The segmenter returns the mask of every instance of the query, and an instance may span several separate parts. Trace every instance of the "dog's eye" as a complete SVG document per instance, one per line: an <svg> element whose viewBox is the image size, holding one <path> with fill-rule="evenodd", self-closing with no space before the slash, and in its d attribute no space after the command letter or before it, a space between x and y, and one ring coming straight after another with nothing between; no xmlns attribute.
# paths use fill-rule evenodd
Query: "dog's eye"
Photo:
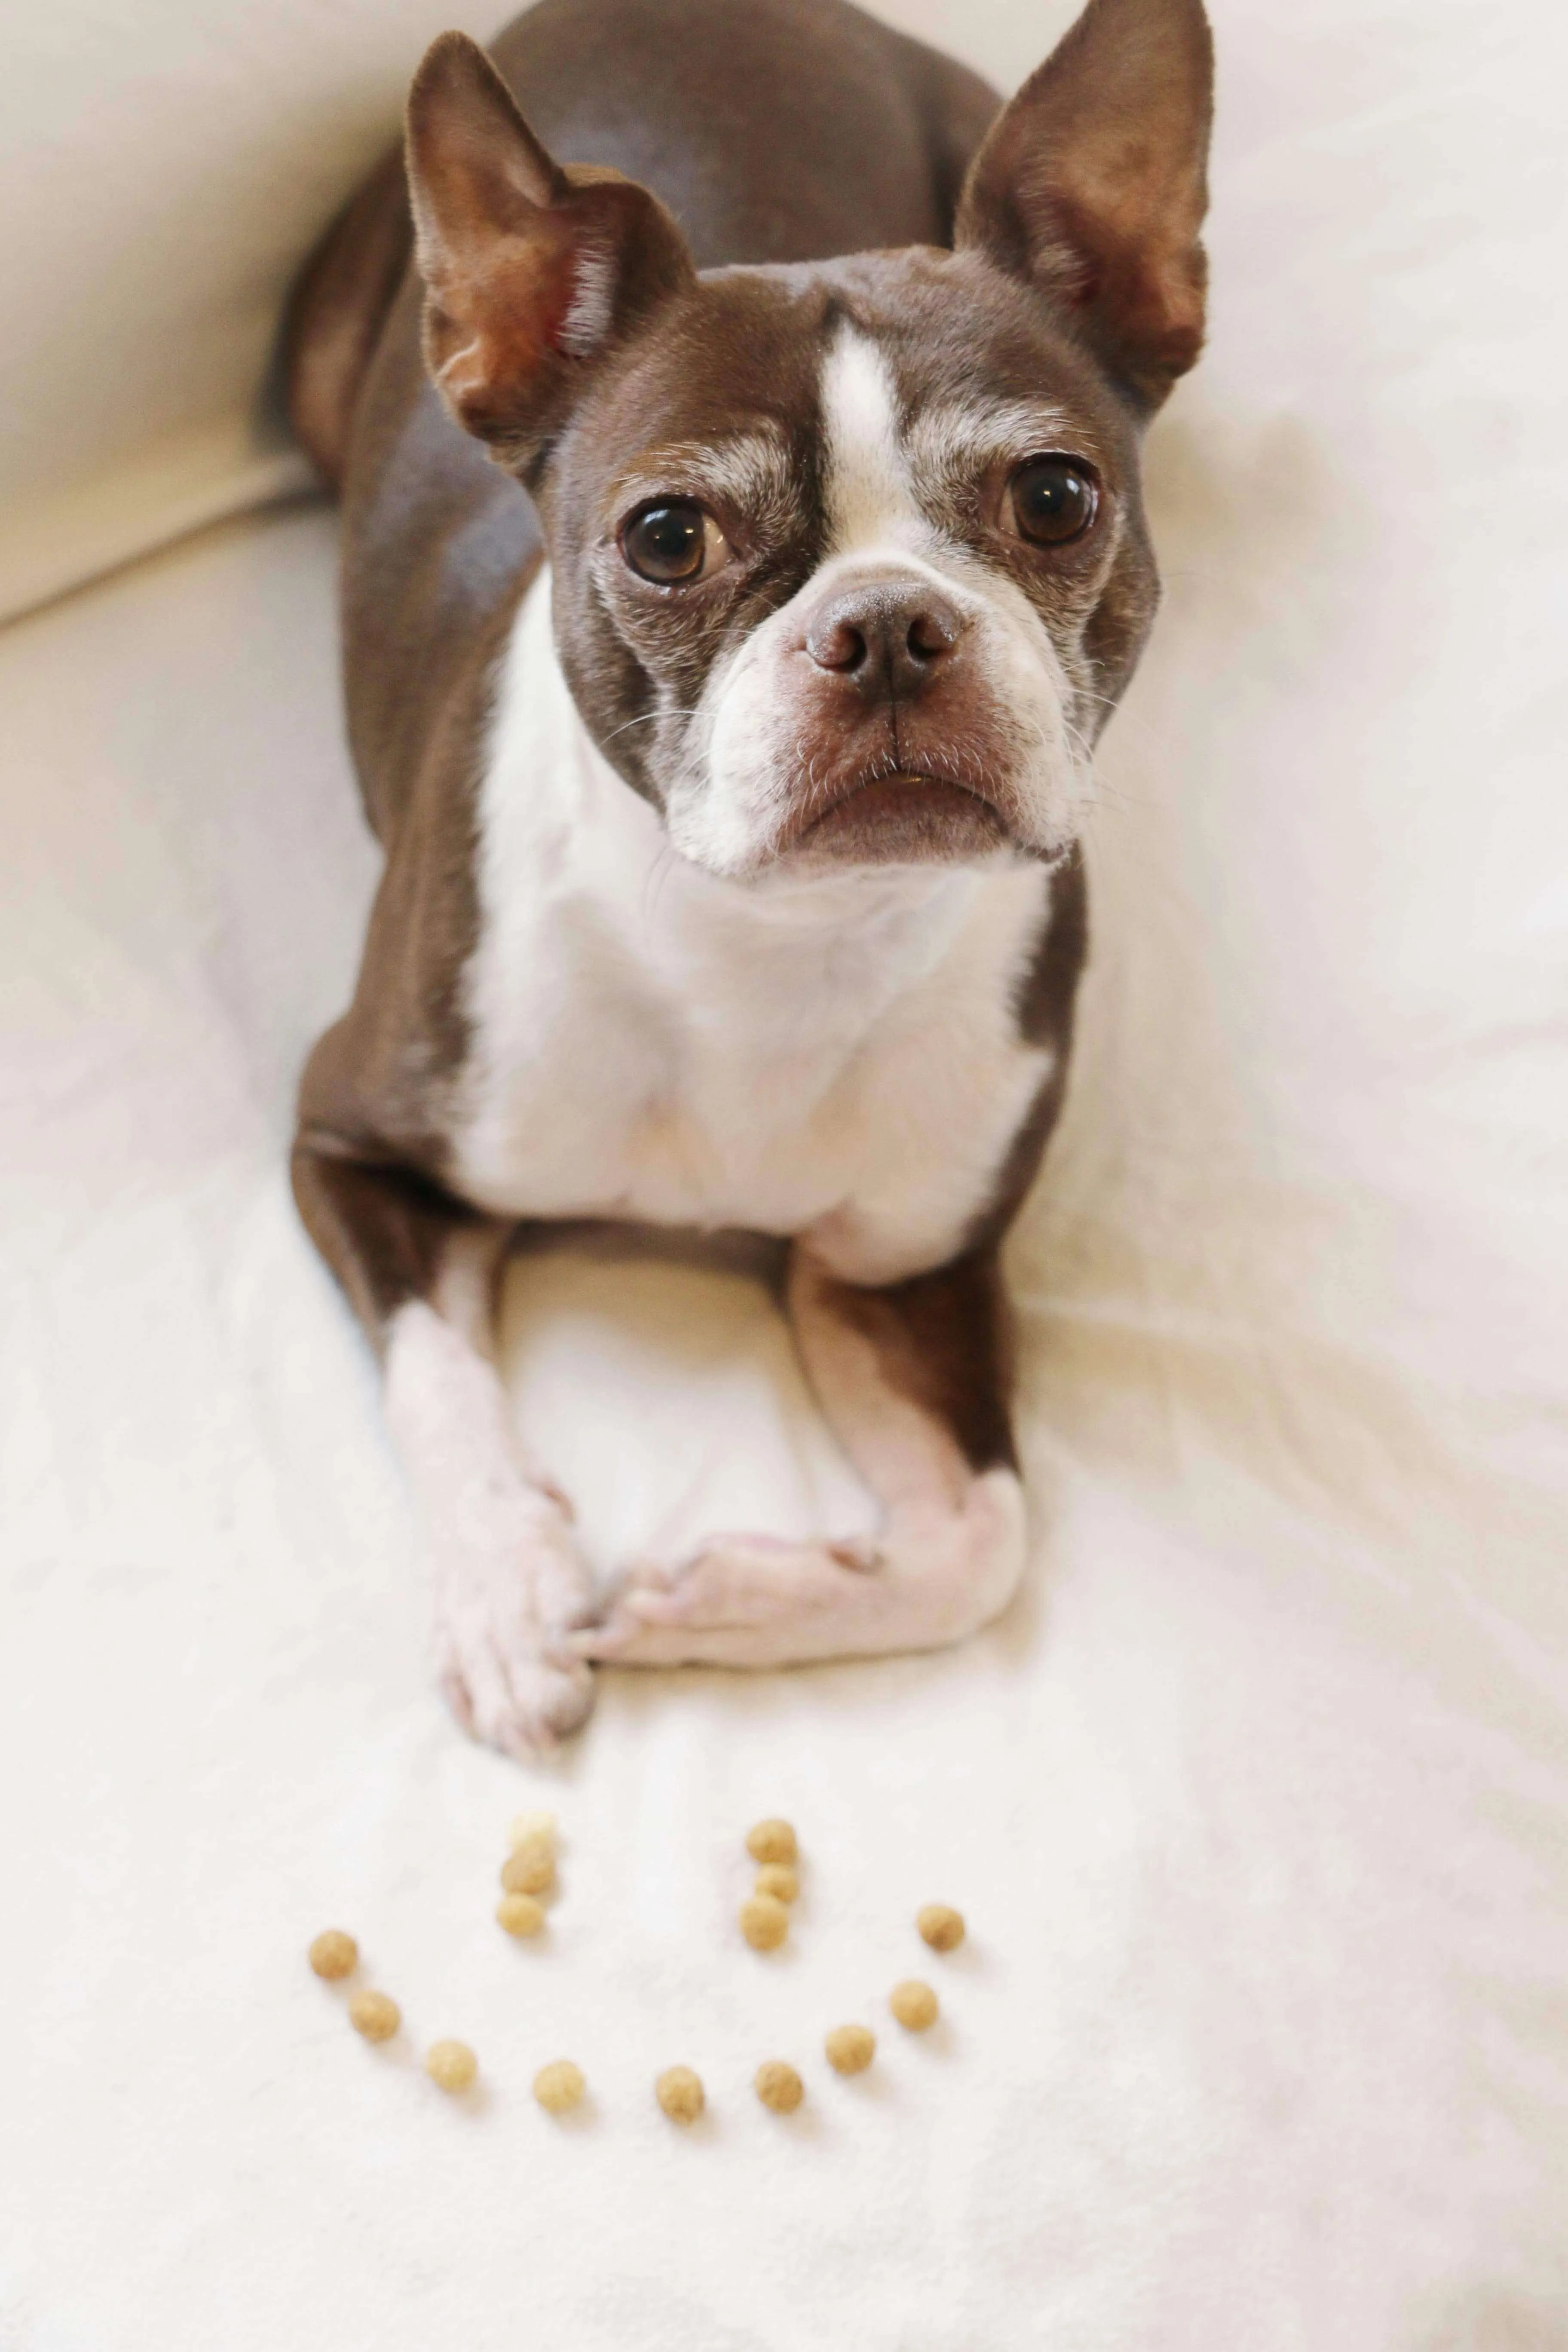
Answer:
<svg viewBox="0 0 1568 2352"><path fill-rule="evenodd" d="M717 566L726 550L724 540L710 515L692 500L668 500L644 507L628 520L622 532L622 549L628 566L643 579L662 585L689 584Z"/></svg>
<svg viewBox="0 0 1568 2352"><path fill-rule="evenodd" d="M1037 544L1060 546L1083 536L1095 518L1099 495L1092 475L1076 461L1058 455L1030 458L1014 476L1009 488L1013 515L1020 535Z"/></svg>

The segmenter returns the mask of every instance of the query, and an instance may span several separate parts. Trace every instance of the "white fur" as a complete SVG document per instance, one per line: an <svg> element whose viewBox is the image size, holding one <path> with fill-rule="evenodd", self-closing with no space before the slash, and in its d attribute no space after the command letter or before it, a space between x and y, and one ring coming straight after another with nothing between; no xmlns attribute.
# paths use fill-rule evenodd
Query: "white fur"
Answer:
<svg viewBox="0 0 1568 2352"><path fill-rule="evenodd" d="M588 1712L593 1692L585 1671L566 1648L568 1633L591 1606L592 1586L560 1499L531 1473L515 1441L503 1389L494 1370L446 1313L420 1300L397 1309L388 1330L384 1395L388 1425L414 1498L433 1572L434 1634L437 1676L460 1720L487 1743L521 1754L533 1753L577 1726Z"/></svg>
<svg viewBox="0 0 1568 2352"><path fill-rule="evenodd" d="M1020 1482L1012 1471L996 1467L972 1479L952 1509L915 1524L891 1517L882 1542L862 1557L862 1546L788 1542L744 1534L719 1537L674 1570L653 1565L634 1570L606 1622L573 1638L573 1650L584 1659L626 1665L658 1666L694 1663L754 1669L837 1657L934 1648L964 1639L997 1616L1016 1591L1026 1553L1026 1507Z"/></svg>
<svg viewBox="0 0 1568 2352"><path fill-rule="evenodd" d="M941 411L902 431L891 372L878 344L846 326L826 354L820 390L826 467L829 553L796 595L750 633L736 653L713 667L699 701L682 773L670 791L667 813L670 838L687 856L716 873L741 876L755 870L770 851L786 809L808 775L795 695L803 614L836 588L886 578L926 580L957 607L965 625L968 657L983 670L997 720L987 764L1005 767L1008 797L1024 811L1032 847L1047 854L1064 848L1078 831L1092 784L1074 683L1038 614L1015 583L937 528L919 496L922 478L934 488L963 457L1010 455L1019 460L1054 440L1055 412L1013 402Z"/></svg>
<svg viewBox="0 0 1568 2352"><path fill-rule="evenodd" d="M1048 454L1059 448L1070 431L1074 452L1093 459L1094 448L1084 446L1081 425L1069 428L1063 411L1042 401L979 401L935 404L921 410L912 421L906 440L907 463L913 478L935 485L947 478L973 480L995 460Z"/></svg>
<svg viewBox="0 0 1568 2352"><path fill-rule="evenodd" d="M644 499L710 496L761 520L790 508L795 465L787 441L777 426L764 425L752 429L729 431L708 441L673 443L638 451L633 462L614 479L613 505L626 511Z"/></svg>
<svg viewBox="0 0 1568 2352"><path fill-rule="evenodd" d="M607 336L612 323L617 279L617 266L614 251L606 246L603 247L585 243L574 257L572 298L557 333L562 349L573 356L584 357L594 352Z"/></svg>
<svg viewBox="0 0 1568 2352"><path fill-rule="evenodd" d="M671 850L654 811L636 796L592 745L561 674L552 634L549 580L542 577L525 602L506 658L479 807L479 938L465 981L473 1039L453 1178L478 1202L511 1216L617 1215L637 1221L803 1235L846 1278L877 1283L943 1262L960 1243L1049 1066L1049 1055L1018 1037L1013 996L1048 907L1049 874L1033 864L986 871L922 867L745 885L704 873Z"/></svg>
<svg viewBox="0 0 1568 2352"><path fill-rule="evenodd" d="M908 548L921 553L934 553L938 541L918 505L900 441L896 388L884 353L871 339L847 326L830 346L824 363L819 393L824 431L830 552L837 554L876 549Z"/></svg>

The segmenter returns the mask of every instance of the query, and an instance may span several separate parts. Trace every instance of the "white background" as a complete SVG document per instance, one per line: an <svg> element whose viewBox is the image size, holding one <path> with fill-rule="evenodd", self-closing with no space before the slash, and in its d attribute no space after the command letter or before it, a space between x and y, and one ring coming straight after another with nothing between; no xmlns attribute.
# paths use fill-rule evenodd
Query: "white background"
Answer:
<svg viewBox="0 0 1568 2352"><path fill-rule="evenodd" d="M1221 0L1212 348L1152 437L1150 494L1169 591L1153 652L1108 740L1092 845L1097 947L1067 1127L1012 1258L1027 1330L1027 1440L1038 1539L1027 1592L999 1628L954 1655L763 1678L619 1675L559 1771L527 1775L462 1743L426 1685L410 1536L361 1342L295 1224L281 1174L299 1061L347 989L374 863L355 814L336 711L330 514L310 505L229 521L0 634L0 2343L6 2352L414 2352L543 2344L592 2352L1562 2352L1568 2344L1568 890L1564 700L1563 33L1545 0ZM0 584L12 609L295 478L259 419L267 343L289 268L387 129L437 5L66 0L5 24ZM521 1266L512 1317L518 1397L605 1558L715 1522L840 1523L863 1507L805 1408L772 1310L748 1281L597 1251ZM506 1820L523 1802L555 1804L569 1837L550 1948L511 1948L489 1917ZM810 1857L793 1947L764 1962L733 1937L746 1822L791 1811ZM352 1927L410 2029L387 2053L363 2049L301 1954L325 1923ZM1047 46L1066 11L930 4L903 20L1012 80ZM593 2108L562 2132L526 2096L534 2066L567 2052L589 2073ZM680 2058L709 2082L710 2122L681 2138L651 2105L652 2073ZM486 2096L446 2104L415 2061L445 2031L479 2050ZM858 2015L886 2030L873 2074L839 2085L816 2054L826 2026ZM880 2004L922 1961L948 2011L929 2045L900 2036ZM972 1916L963 1954L927 1963L908 1920L939 1894ZM781 2126L745 2086L770 2053L802 2064L807 2105Z"/></svg>

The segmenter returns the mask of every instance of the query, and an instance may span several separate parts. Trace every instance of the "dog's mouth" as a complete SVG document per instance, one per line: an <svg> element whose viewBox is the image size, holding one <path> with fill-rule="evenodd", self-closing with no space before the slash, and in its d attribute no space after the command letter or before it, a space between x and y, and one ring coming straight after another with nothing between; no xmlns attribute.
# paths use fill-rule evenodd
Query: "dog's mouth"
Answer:
<svg viewBox="0 0 1568 2352"><path fill-rule="evenodd" d="M953 777L912 768L893 772L873 771L803 803L787 821L778 844L780 852L864 863L969 862L1016 843L1013 830L994 800L979 789Z"/></svg>

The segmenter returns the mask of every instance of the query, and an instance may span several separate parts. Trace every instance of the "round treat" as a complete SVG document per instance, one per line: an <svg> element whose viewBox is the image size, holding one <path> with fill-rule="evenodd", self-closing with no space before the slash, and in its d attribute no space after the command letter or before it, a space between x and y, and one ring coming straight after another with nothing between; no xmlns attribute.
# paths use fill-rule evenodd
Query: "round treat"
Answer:
<svg viewBox="0 0 1568 2352"><path fill-rule="evenodd" d="M517 1845L509 1855L501 1869L500 1882L505 1893L536 1896L551 1887L556 1875L552 1845L548 1839L534 1835Z"/></svg>
<svg viewBox="0 0 1568 2352"><path fill-rule="evenodd" d="M367 2041L377 2043L389 2040L397 2032L402 2020L398 2006L390 1997L380 1991L367 1989L357 1992L349 2004L349 2019L355 2030Z"/></svg>
<svg viewBox="0 0 1568 2352"><path fill-rule="evenodd" d="M458 2040L446 2039L433 2044L426 2054L426 2072L443 2091L455 2094L467 2090L475 2079L478 2071L476 2055L468 2045Z"/></svg>
<svg viewBox="0 0 1568 2352"><path fill-rule="evenodd" d="M353 1937L342 1931L329 1929L318 1936L310 1946L308 1957L312 1970L323 1979L339 1980L352 1974L358 1962L358 1948Z"/></svg>
<svg viewBox="0 0 1568 2352"><path fill-rule="evenodd" d="M804 2095L804 2087L799 2074L785 2062L772 2060L764 2063L758 2070L754 2079L754 2087L762 2104L774 2113L792 2114L801 2104Z"/></svg>
<svg viewBox="0 0 1568 2352"><path fill-rule="evenodd" d="M742 1906L739 1916L742 1932L749 1945L756 1950L771 1950L782 1944L788 1934L789 1914L784 1903L770 1894L756 1894Z"/></svg>
<svg viewBox="0 0 1568 2352"><path fill-rule="evenodd" d="M540 2105L552 2114L563 2114L575 2107L583 2098L585 2087L584 2075L575 2063L567 2060L559 2060L544 2065L537 2074L532 2085L534 2097Z"/></svg>
<svg viewBox="0 0 1568 2352"><path fill-rule="evenodd" d="M746 1839L747 1849L752 1859L760 1864L793 1864L797 1860L797 1846L795 1830L786 1820L771 1819L760 1822L752 1829Z"/></svg>
<svg viewBox="0 0 1568 2352"><path fill-rule="evenodd" d="M921 1937L931 1949L945 1953L953 1949L964 1939L965 1924L959 1911L946 1905L933 1904L923 1907L917 1916L916 1925Z"/></svg>
<svg viewBox="0 0 1568 2352"><path fill-rule="evenodd" d="M932 1989L921 1981L910 1979L897 1984L889 1997L889 2006L897 2021L909 2032L924 2032L936 2022L939 2013L938 1998Z"/></svg>
<svg viewBox="0 0 1568 2352"><path fill-rule="evenodd" d="M769 1896L786 1905L793 1903L798 1895L798 1878L795 1870L788 1865L772 1863L760 1869L753 1883L756 1895Z"/></svg>
<svg viewBox="0 0 1568 2352"><path fill-rule="evenodd" d="M496 1917L508 1934L517 1937L531 1937L539 1933L545 1926L546 1915L542 1905L531 1895L521 1893L509 1893L502 1896L497 1907Z"/></svg>
<svg viewBox="0 0 1568 2352"><path fill-rule="evenodd" d="M689 2125L700 2116L706 2103L701 2081L690 2068L678 2065L666 2070L658 2077L655 2087L658 2104L667 2116L684 2125Z"/></svg>
<svg viewBox="0 0 1568 2352"><path fill-rule="evenodd" d="M858 2024L847 2024L834 2030L826 2037L825 2049L829 2063L841 2074L854 2074L865 2070L870 2063L875 2053L875 2037L868 2029Z"/></svg>
<svg viewBox="0 0 1568 2352"><path fill-rule="evenodd" d="M508 1841L510 1847L515 1848L535 1839L542 1839L552 1844L556 1837L557 1826L556 1815L546 1810L531 1810L518 1814L510 1823Z"/></svg>

